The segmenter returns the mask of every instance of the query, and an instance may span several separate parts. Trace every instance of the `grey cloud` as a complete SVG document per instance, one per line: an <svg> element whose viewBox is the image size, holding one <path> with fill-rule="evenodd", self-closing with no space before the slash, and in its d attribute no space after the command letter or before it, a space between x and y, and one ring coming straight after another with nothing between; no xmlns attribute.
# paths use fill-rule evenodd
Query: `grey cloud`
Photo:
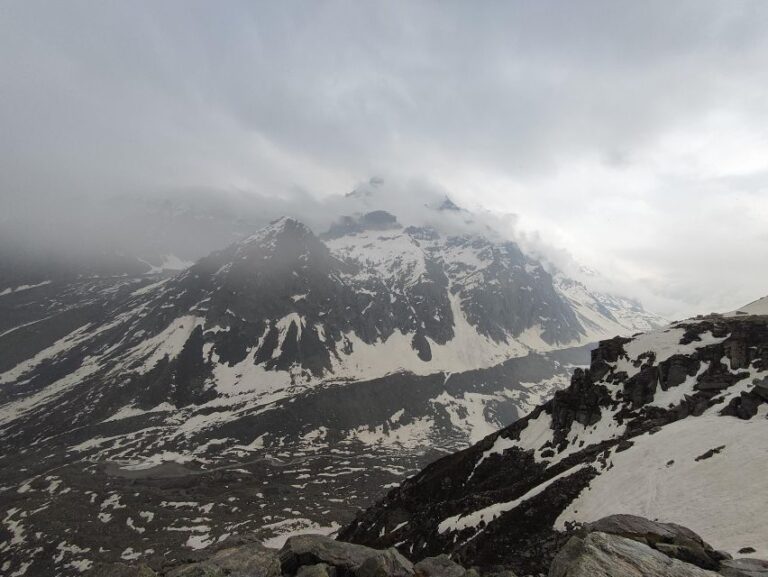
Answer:
<svg viewBox="0 0 768 577"><path fill-rule="evenodd" d="M161 196L171 190L212 190L222 201L245 192L262 213L312 206L314 214L331 214L334 198L375 173L413 187L410 198L434 187L479 210L486 207L520 215L515 237L558 262L583 259L617 277L617 282L674 317L709 308L735 306L768 291L768 276L755 271L738 246L765 256L767 240L755 221L765 217L768 163L714 175L669 174L674 168L657 159L671 135L694 134L715 115L734 118L708 138L727 138L738 121L760 135L768 120L768 5L760 1L588 2L226 2L76 2L9 1L0 5L0 205L26 232L37 223L68 225L82 221L111 221L95 198L118 196ZM727 219L718 207L729 196L736 196ZM730 273L725 278L709 279L713 265ZM691 138L681 145L695 155L699 142ZM755 207L746 225L739 213ZM700 259L694 237L710 257ZM704 208L691 217L689 207L699 203ZM616 180L612 191L604 180L606 173ZM126 223L123 237L135 230Z"/></svg>

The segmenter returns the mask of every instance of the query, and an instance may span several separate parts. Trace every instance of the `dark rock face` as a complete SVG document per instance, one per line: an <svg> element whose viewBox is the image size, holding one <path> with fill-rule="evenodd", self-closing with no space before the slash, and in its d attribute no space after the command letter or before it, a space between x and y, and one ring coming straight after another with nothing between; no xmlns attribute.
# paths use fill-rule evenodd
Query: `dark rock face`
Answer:
<svg viewBox="0 0 768 577"><path fill-rule="evenodd" d="M580 369L576 369L571 381L571 386L564 390L556 392L551 403L551 412L554 429L566 434L571 428L574 422L586 426L592 426L601 420L601 407L610 406L611 398L607 388L603 385L597 385L593 382L590 372ZM560 434L559 444L565 443L565 439Z"/></svg>
<svg viewBox="0 0 768 577"><path fill-rule="evenodd" d="M531 414L472 447L439 460L392 491L384 499L342 530L340 538L373 546L397 545L405 554L417 559L446 551L465 565L493 566L503 558L519 574L534 574L546 571L551 559L567 537L554 529L556 519L598 478L613 469L613 455L634 450L638 438L656 434L670 424L704 415L723 419L723 427L729 426L728 418L752 419L766 400L756 391L764 385L762 379L750 384L750 375L768 369L768 320L764 317L718 318L680 323L654 336L640 337L650 347L646 351L632 339L617 338L602 342L593 353L590 370L575 370L570 387L555 394L553 399L535 409ZM672 558L708 570L718 567L724 555L713 550L696 535L673 525L617 516L602 521L594 530L634 538ZM684 458L703 464L723 451L739 451L738 446L728 447L713 442L707 451L699 450ZM676 467L673 459L665 467ZM593 434L599 430L616 432ZM408 524L395 531L405 520Z"/></svg>

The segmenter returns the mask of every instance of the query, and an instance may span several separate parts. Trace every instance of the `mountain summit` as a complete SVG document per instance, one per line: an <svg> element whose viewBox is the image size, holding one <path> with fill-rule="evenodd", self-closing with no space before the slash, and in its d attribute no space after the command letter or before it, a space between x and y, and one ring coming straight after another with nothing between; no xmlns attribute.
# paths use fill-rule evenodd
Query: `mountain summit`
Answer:
<svg viewBox="0 0 768 577"><path fill-rule="evenodd" d="M5 552L14 571L34 557L34 570L73 575L85 561L177 556L248 529L268 540L293 531L334 531L385 487L396 484L440 454L461 449L522 416L567 383L576 366L586 364L589 346L599 339L632 332L656 319L633 303L595 292L546 268L515 245L476 234L447 234L430 227L403 226L392 213L375 210L344 219L320 237L295 218L282 218L171 276L155 275L82 278L17 287L0 295L0 305L12 312L0 338L0 434L7 452L1 457L7 522L24 529ZM70 535L69 518L75 509L80 520L77 535ZM151 538L153 546L138 554L137 545Z"/></svg>

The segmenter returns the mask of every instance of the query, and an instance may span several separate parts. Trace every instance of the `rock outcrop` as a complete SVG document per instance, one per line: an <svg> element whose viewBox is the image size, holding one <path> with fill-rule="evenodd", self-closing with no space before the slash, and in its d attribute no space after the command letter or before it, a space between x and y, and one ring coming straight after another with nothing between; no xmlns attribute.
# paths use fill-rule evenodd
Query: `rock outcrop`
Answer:
<svg viewBox="0 0 768 577"><path fill-rule="evenodd" d="M549 577L716 577L717 573L703 569L670 557L638 541L623 537L597 532L593 532L582 538L574 536L556 556L549 573Z"/></svg>
<svg viewBox="0 0 768 577"><path fill-rule="evenodd" d="M721 317L713 316L679 322L656 332L600 342L588 370L575 369L570 386L517 422L468 449L440 459L398 487L340 532L341 538L374 547L396 546L413 560L448 552L458 563L490 567L506 561L520 574L543 573L562 544L569 528L617 513L630 513L661 519L679 519L688 525L701 526L706 539L720 542L731 555L748 546L768 543L768 532L763 525L745 522L768 501L768 486L763 481L768 459L761 447L768 432L766 381L768 377L768 316ZM644 543L671 557L707 569L717 566L718 556L690 536L679 535L669 542L672 525L657 525ZM630 521L616 517L603 523L625 525ZM636 529L615 533L626 538Z"/></svg>
<svg viewBox="0 0 768 577"><path fill-rule="evenodd" d="M662 523L631 515L613 515L570 531L567 541L554 557L548 571L549 577L768 577L768 562L751 558L734 559L716 550L691 529L672 523ZM99 567L91 572L87 577L517 577L513 570L503 565L482 572L462 566L445 554L423 559L414 565L395 549L377 550L364 546L337 541L322 535L300 535L289 538L280 551L266 548L256 543L248 543L232 546L226 544L207 558L195 562L162 569L157 573L144 565L131 566L120 564Z"/></svg>
<svg viewBox="0 0 768 577"><path fill-rule="evenodd" d="M631 515L613 515L579 527L554 558L549 571L549 577L714 577L718 576L737 577L768 577L768 562L751 558L732 559L730 555L716 550L696 533L685 527L672 523L662 523Z"/></svg>
<svg viewBox="0 0 768 577"><path fill-rule="evenodd" d="M279 557L283 575L295 575L302 566L323 564L335 567L337 571L357 577L374 576L380 573L393 577L410 577L414 575L414 565L395 549L376 550L363 546L337 541L329 537L314 535L302 535L289 538L280 552Z"/></svg>

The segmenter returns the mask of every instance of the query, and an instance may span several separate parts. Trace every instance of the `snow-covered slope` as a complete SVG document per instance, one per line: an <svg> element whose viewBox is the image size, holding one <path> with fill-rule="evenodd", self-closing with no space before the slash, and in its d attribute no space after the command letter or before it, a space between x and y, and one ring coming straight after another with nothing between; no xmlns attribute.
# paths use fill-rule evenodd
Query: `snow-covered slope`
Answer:
<svg viewBox="0 0 768 577"><path fill-rule="evenodd" d="M726 314L726 316L757 315L768 315L768 296L756 300L736 310Z"/></svg>
<svg viewBox="0 0 768 577"><path fill-rule="evenodd" d="M126 400L145 410L165 401L179 407L216 401L218 405L279 398L330 380L372 379L402 371L422 375L489 368L513 357L591 343L602 337L627 334L636 328L637 317L630 324L581 285L558 276L556 284L540 264L524 255L516 245L470 236L444 236L431 229L401 228L393 217L381 212L350 221L354 227L321 240L301 223L284 217L245 240L203 259L175 277L144 285L103 305L101 320L45 333L45 324L36 324L28 355L1 368L0 383L15 383L0 410L5 420L59 401L60 396L95 373L99 380L87 393L97 404L118 387ZM59 367L53 379L42 369L51 365ZM22 322L7 330L25 330Z"/></svg>
<svg viewBox="0 0 768 577"><path fill-rule="evenodd" d="M591 522L613 513L630 513L696 527L704 538L718 543L732 554L751 546L759 557L768 554L768 531L759 514L768 498L764 473L768 468L768 316L726 318L715 316L677 323L633 338L615 338L604 342L593 352L590 370L576 370L571 385L519 421L470 448L438 461L408 481L342 531L342 538L378 546L395 545L416 558L445 551L474 564L493 565L502 551L518 551L515 569L525 573L539 572L556 548L560 534L574 523Z"/></svg>
<svg viewBox="0 0 768 577"><path fill-rule="evenodd" d="M665 326L668 322L658 315L645 310L640 303L635 300L621 296L593 290L589 288L582 282L568 278L558 271L553 276L554 285L558 291L573 307L581 323L588 332L592 331L597 340L606 336L624 335L650 331Z"/></svg>
<svg viewBox="0 0 768 577"><path fill-rule="evenodd" d="M47 279L0 294L0 438L6 451L0 458L0 534L10 545L0 545L13 573L31 561L30 573L76 574L94 560L176 555L212 544L233 531L257 531L269 538L282 531L333 527L350 520L353 511L442 453L458 450L515 420L565 386L575 367L587 364L589 344L599 337L633 332L615 314L607 315L565 295L544 267L513 244L475 235L447 235L430 228L402 227L391 214L376 211L344 220L321 238L295 219L283 218L172 276L160 274L76 279L68 283ZM77 536L68 534L72 510L80 519Z"/></svg>

